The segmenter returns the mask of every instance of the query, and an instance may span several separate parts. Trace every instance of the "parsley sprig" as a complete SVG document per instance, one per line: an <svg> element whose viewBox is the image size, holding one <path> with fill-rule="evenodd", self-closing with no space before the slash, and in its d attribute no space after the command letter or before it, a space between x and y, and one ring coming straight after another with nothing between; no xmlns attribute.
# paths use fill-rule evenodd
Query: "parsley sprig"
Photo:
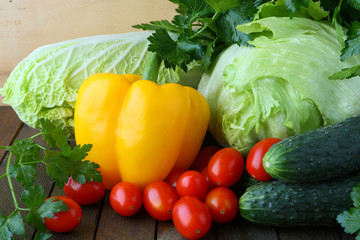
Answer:
<svg viewBox="0 0 360 240"><path fill-rule="evenodd" d="M352 234L356 234L357 235L355 239L360 240L360 183L358 183L352 190L350 196L353 202L354 207L338 215L337 220L341 225L344 229L346 233Z"/></svg>
<svg viewBox="0 0 360 240"><path fill-rule="evenodd" d="M150 41L149 50L157 54L160 59L164 61L166 67L171 68L181 67L185 71L187 71L187 66L193 61L200 61L205 71L207 71L214 60L223 49L233 44L244 45L249 45L248 41L251 40L251 36L237 30L236 27L241 24L252 21L257 12L260 5L267 2L276 2L271 0L168 0L178 5L176 10L178 14L170 21L164 20L154 21L144 24L135 25L134 28L145 30L151 30L155 32L147 39ZM360 54L360 7L359 0L321 0L321 6L330 12L330 19L334 25L337 31L339 41L342 47L340 59L342 61L352 56ZM286 9L290 18L301 12L305 8L309 8L309 0L276 0L279 1L285 1ZM342 79L359 75L359 67L346 69L332 76L331 79Z"/></svg>
<svg viewBox="0 0 360 240"><path fill-rule="evenodd" d="M56 127L48 120L41 120L41 131L29 138L15 140L11 146L0 146L0 148L5 149L9 152L6 166L6 170L4 174L0 176L0 180L7 179L14 206L14 210L8 215L4 215L0 213L0 239L13 239L16 235L23 236L26 240L25 223L37 230L35 239L47 239L52 235L46 232L46 227L44 223L44 217L49 218L53 217L55 213L68 210L67 206L61 201L54 201L55 199L47 201L43 186L34 182L38 174L36 169L38 164L45 165L47 174L55 183L61 189L70 177L83 184L87 181L91 181L102 182L102 177L98 169L99 165L84 159L88 154L92 147L89 143L82 146L77 145L73 149L68 142L67 137L60 128ZM20 199L17 199L14 188L13 182L14 179L24 187ZM34 138L42 134L42 137L48 146L42 146L35 143ZM25 207L20 207L20 201ZM24 212L26 213L24 218Z"/></svg>

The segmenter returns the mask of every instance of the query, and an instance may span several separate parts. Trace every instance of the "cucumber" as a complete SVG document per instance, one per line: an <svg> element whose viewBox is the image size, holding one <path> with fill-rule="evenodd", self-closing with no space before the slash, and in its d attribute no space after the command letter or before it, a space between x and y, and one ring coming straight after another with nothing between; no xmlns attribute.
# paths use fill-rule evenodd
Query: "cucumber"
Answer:
<svg viewBox="0 0 360 240"><path fill-rule="evenodd" d="M360 173L349 177L339 178L327 181L312 183L292 183L280 180L274 180L267 182L262 182L248 188L239 200L239 210L242 217L251 222L265 225L276 226L333 226L337 225L336 218L338 214L352 207L352 201L350 197L350 193L352 189L360 180Z"/></svg>
<svg viewBox="0 0 360 240"><path fill-rule="evenodd" d="M309 182L327 180L337 177L346 176L350 173L360 171L360 115L349 118L341 122L287 138L280 142L273 145L263 157L263 165L266 172L270 174L273 178L280 179L292 182Z"/></svg>

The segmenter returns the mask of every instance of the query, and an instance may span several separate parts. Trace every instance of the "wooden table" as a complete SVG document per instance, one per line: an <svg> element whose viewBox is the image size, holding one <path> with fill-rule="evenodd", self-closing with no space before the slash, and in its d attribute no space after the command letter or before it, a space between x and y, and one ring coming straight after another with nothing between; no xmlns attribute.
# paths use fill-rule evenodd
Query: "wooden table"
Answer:
<svg viewBox="0 0 360 240"><path fill-rule="evenodd" d="M165 222L156 221L147 214L143 208L137 215L130 217L124 217L120 216L111 209L109 202L109 191L101 202L91 206L82 206L83 218L81 224L72 232L60 234L55 234L49 239L59 239L74 240L81 239L110 240L114 239L123 240L128 239L141 240L154 239L163 240L167 239L171 240L184 239L176 230L171 221ZM219 239L229 240L233 239L274 240L327 240L354 239L354 237L344 233L342 228L338 227L294 227L288 228L261 226L244 221L239 215L233 222L221 225L217 224L213 224L211 230L203 239ZM16 139L30 137L39 131L29 127L21 122L15 113L10 107L2 106L0 109L0 146L10 145ZM10 214L13 209L13 202L6 179L0 179L0 213L5 214ZM63 191L57 188L53 183L46 175L43 168L38 169L39 175L37 181L43 185L48 196L60 195L64 195ZM0 149L0 175L4 173L6 165L6 152ZM22 191L21 186L15 184L14 187L18 196ZM28 236L33 235L33 229L27 228ZM41 139L36 139L37 142L41 144Z"/></svg>

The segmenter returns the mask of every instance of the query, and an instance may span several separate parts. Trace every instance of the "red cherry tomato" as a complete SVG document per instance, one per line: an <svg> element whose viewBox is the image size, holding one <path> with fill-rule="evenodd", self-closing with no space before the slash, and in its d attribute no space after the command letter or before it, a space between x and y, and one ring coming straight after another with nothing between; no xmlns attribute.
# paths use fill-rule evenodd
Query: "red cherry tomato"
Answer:
<svg viewBox="0 0 360 240"><path fill-rule="evenodd" d="M144 207L149 214L154 218L161 221L166 221L171 219L172 215L172 210L175 203L178 199L177 193L174 187L165 182L161 181L157 181L151 183L146 186L143 192L143 203Z"/></svg>
<svg viewBox="0 0 360 240"><path fill-rule="evenodd" d="M189 169L185 168L175 168L171 170L171 171L164 181L171 185L172 186L176 188L176 185L177 181L181 174L182 174L187 171L189 171Z"/></svg>
<svg viewBox="0 0 360 240"><path fill-rule="evenodd" d="M241 177L244 170L244 165L245 165L243 157L240 152L233 148L223 148L213 155L209 162L208 167L208 171L209 179L213 182L218 186L228 187L234 185Z"/></svg>
<svg viewBox="0 0 360 240"><path fill-rule="evenodd" d="M195 170L200 172L207 166L210 159L219 149L220 151L220 147L216 146L207 146L201 149L200 150L194 161L194 162L190 168L190 169Z"/></svg>
<svg viewBox="0 0 360 240"><path fill-rule="evenodd" d="M173 211L173 222L175 227L180 234L184 237L188 239L199 239L202 237L210 230L212 221L210 212L206 205L202 201L197 198L190 196L185 196L177 201L174 206Z"/></svg>
<svg viewBox="0 0 360 240"><path fill-rule="evenodd" d="M64 196L54 196L49 198L45 201L51 200L52 201L57 201L61 200L62 201L67 205L68 209L69 210L64 212L54 213L54 218L44 218L46 227L50 230L54 232L67 232L72 230L76 228L80 223L82 219L82 210L79 204L72 199L68 197Z"/></svg>
<svg viewBox="0 0 360 240"><path fill-rule="evenodd" d="M208 184L206 180L204 175L199 172L192 170L191 170L182 174L179 178L177 182L176 190L179 197L188 196L193 196L198 198L202 201L204 199L208 191Z"/></svg>
<svg viewBox="0 0 360 240"><path fill-rule="evenodd" d="M127 182L118 182L112 189L110 193L110 204L114 211L123 216L131 216L137 213L140 209L142 205L142 195L139 189L134 184Z"/></svg>
<svg viewBox="0 0 360 240"><path fill-rule="evenodd" d="M238 199L233 191L227 188L223 187L217 187L210 191L207 195L205 199L205 203L209 209L212 216L212 221L219 223L225 223L229 222L235 218L238 212Z"/></svg>
<svg viewBox="0 0 360 240"><path fill-rule="evenodd" d="M267 138L260 141L256 144L253 147L250 151L247 157L246 164L246 169L249 174L250 175L254 178L259 181L267 181L273 178L264 170L263 163L262 159L265 154L273 144L274 144L281 141L281 139L275 138Z"/></svg>
<svg viewBox="0 0 360 240"><path fill-rule="evenodd" d="M105 188L102 182L88 182L87 180L85 184L81 184L75 181L74 181L71 176L68 181L63 188L64 193L69 197L81 205L90 205L98 202L104 197L105 193Z"/></svg>
<svg viewBox="0 0 360 240"><path fill-rule="evenodd" d="M209 179L208 172L208 166L206 166L201 172L205 177L206 180L208 184L208 189L209 191L214 188L216 187L215 183L214 183Z"/></svg>

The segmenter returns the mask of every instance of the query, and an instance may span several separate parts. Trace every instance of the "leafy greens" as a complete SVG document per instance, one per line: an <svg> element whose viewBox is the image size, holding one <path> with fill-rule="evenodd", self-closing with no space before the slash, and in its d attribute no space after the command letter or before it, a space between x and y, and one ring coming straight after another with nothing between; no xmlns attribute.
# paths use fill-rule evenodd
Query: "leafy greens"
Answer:
<svg viewBox="0 0 360 240"><path fill-rule="evenodd" d="M182 67L183 70L187 70L186 64L194 60L202 60L202 65L207 71L211 64L221 51L226 48L235 43L239 45L248 45L251 38L248 34L245 34L236 30L236 26L252 21L263 4L268 4L275 5L279 2L284 2L287 11L280 11L281 15L292 18L306 11L311 15L312 11L316 10L314 2L307 0L280 0L276 1L262 0L228 0L224 1L204 0L196 0L192 1L184 0L169 0L178 5L177 11L179 14L175 16L171 22L165 20L136 25L134 27L139 29L156 31L149 37L150 45L149 50L158 53L165 62L165 66L169 68ZM329 16L336 27L339 42L343 48L342 50L341 61L354 55L359 55L360 43L359 39L360 37L359 25L360 17L360 4L358 0L324 0L315 2L315 3L329 12ZM169 39L169 32L176 32L180 37L176 39ZM351 69L346 69L347 72L351 71L351 75L358 75L358 71ZM278 16L278 9L273 9L272 16ZM348 37L344 41L345 32L348 28ZM173 46L170 48L161 48L164 46Z"/></svg>

